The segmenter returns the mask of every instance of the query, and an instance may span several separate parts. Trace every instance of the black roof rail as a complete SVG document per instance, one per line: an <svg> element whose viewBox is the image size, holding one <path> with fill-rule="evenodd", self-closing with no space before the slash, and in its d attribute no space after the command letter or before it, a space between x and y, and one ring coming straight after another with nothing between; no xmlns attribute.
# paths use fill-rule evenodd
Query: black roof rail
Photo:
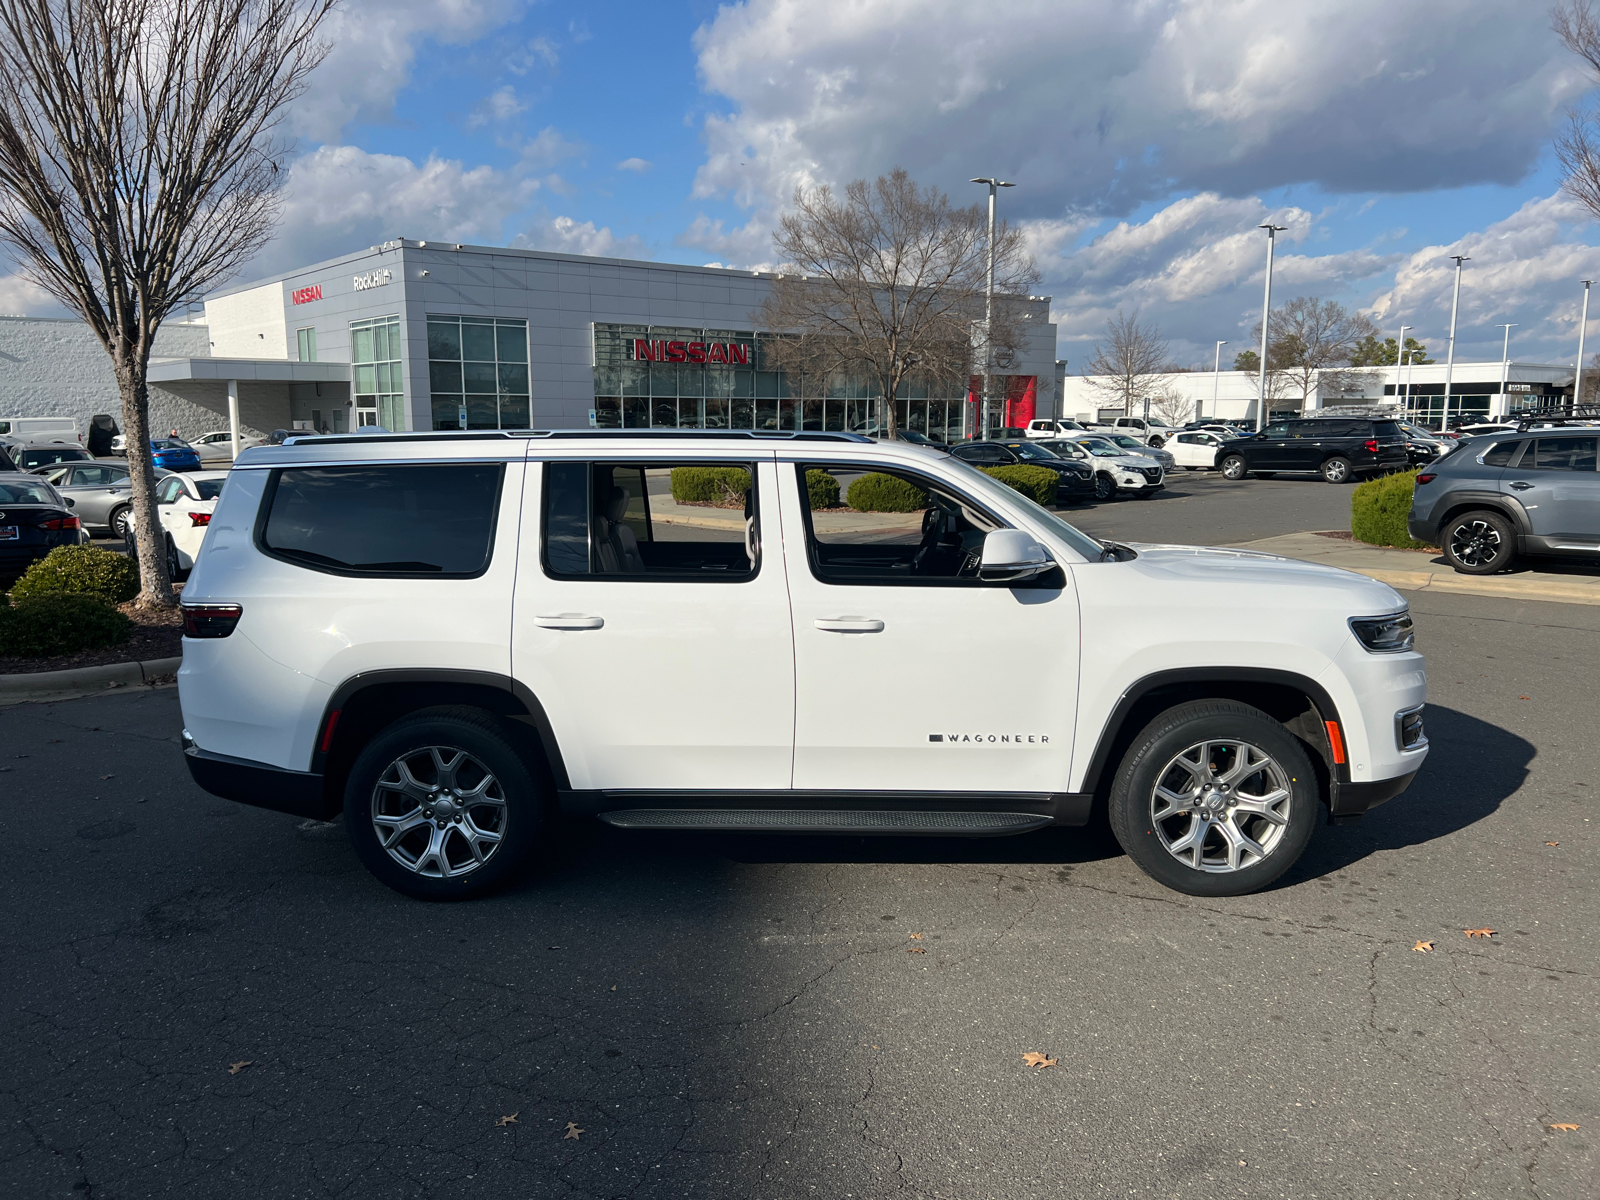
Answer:
<svg viewBox="0 0 1600 1200"><path fill-rule="evenodd" d="M1515 421L1519 432L1524 432L1538 425L1556 425L1569 424L1592 425L1600 424L1600 404L1563 404L1524 409L1508 416L1508 422Z"/></svg>
<svg viewBox="0 0 1600 1200"><path fill-rule="evenodd" d="M298 435L285 440L284 445L308 444L331 445L402 441L407 442L503 440L538 438L610 438L756 440L847 442L873 444L875 440L859 434L841 431L797 431L707 430L687 428L643 428L609 429L578 428L547 430L432 431L341 435Z"/></svg>

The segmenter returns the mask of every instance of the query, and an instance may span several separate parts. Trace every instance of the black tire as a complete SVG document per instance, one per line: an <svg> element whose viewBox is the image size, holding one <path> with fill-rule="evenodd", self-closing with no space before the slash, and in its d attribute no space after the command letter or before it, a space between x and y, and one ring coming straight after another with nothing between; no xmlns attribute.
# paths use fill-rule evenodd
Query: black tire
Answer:
<svg viewBox="0 0 1600 1200"><path fill-rule="evenodd" d="M1099 471L1094 478L1094 500L1103 503L1113 500L1117 493L1117 486L1115 480L1108 474Z"/></svg>
<svg viewBox="0 0 1600 1200"><path fill-rule="evenodd" d="M1510 521L1500 514L1491 510L1476 510L1461 514L1448 521L1441 531L1440 542L1444 557L1457 572L1472 575L1487 575L1506 570L1516 559L1516 536Z"/></svg>
<svg viewBox="0 0 1600 1200"><path fill-rule="evenodd" d="M127 540L129 506L123 505L113 510L108 519L108 526L112 535L119 539Z"/></svg>
<svg viewBox="0 0 1600 1200"><path fill-rule="evenodd" d="M1244 480L1248 474L1248 464L1241 455L1227 455L1217 467L1228 480L1236 482Z"/></svg>
<svg viewBox="0 0 1600 1200"><path fill-rule="evenodd" d="M1355 478L1350 461L1346 458L1337 455L1329 458L1320 465L1319 472L1326 483L1337 485L1350 482Z"/></svg>
<svg viewBox="0 0 1600 1200"><path fill-rule="evenodd" d="M1154 436L1149 439L1148 444L1151 448L1161 449L1164 445L1164 440L1158 436Z"/></svg>
<svg viewBox="0 0 1600 1200"><path fill-rule="evenodd" d="M179 582L187 576L187 572L181 568L179 555L174 541L169 534L166 539L166 561L170 582Z"/></svg>
<svg viewBox="0 0 1600 1200"><path fill-rule="evenodd" d="M368 743L352 766L345 789L344 821L356 855L381 882L404 895L427 900L455 900L473 898L504 884L521 866L538 842L546 825L546 800L534 771L514 746L501 722L486 711L465 707L440 707L418 711L391 724ZM464 789L468 795L482 788L482 802L455 809L451 793ZM396 765L403 762L421 798L413 800ZM377 830L378 820L383 819L395 835L387 849ZM482 844L490 835L499 838L484 850ZM408 815L422 817L399 829ZM439 870L441 857L451 872ZM439 771L441 760L453 771Z"/></svg>
<svg viewBox="0 0 1600 1200"><path fill-rule="evenodd" d="M1137 865L1155 880L1178 891L1197 896L1234 896L1257 891L1280 877L1301 856L1322 816L1318 780L1302 743L1281 724L1254 707L1232 701L1204 700L1181 704L1160 714L1138 734L1119 766L1111 791L1108 816L1117 840ZM1176 793L1180 782L1192 789L1196 810L1211 806L1223 820L1212 820L1155 794L1159 783ZM1282 792L1286 796L1272 808L1281 821L1229 806ZM1271 760L1255 772L1248 769L1260 759L1237 747L1240 742ZM1222 782L1242 760L1244 773L1225 786L1233 790L1224 795ZM1192 754L1197 771L1193 775L1177 761ZM1192 843L1188 862L1180 859L1185 841ZM1222 832L1225 825L1241 836L1237 839ZM1246 842L1262 854L1240 848Z"/></svg>

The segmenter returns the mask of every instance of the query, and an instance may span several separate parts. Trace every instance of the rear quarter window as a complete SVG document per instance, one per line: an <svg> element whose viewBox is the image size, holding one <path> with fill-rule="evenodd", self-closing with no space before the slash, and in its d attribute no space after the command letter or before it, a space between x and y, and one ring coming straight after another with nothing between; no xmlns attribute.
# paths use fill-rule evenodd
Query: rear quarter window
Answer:
<svg viewBox="0 0 1600 1200"><path fill-rule="evenodd" d="M257 527L257 544L268 555L309 569L350 576L469 578L483 574L490 562L504 473L503 464L456 463L287 468L274 471L265 491Z"/></svg>
<svg viewBox="0 0 1600 1200"><path fill-rule="evenodd" d="M1508 467L1523 444L1521 440L1496 443L1482 455L1482 461L1484 465L1496 467Z"/></svg>

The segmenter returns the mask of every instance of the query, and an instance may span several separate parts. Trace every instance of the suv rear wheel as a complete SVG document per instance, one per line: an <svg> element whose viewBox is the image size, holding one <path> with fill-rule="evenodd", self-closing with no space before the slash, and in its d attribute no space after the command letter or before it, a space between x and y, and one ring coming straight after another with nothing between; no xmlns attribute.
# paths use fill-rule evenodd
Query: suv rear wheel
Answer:
<svg viewBox="0 0 1600 1200"><path fill-rule="evenodd" d="M543 797L531 771L494 716L474 708L443 707L424 710L395 722L373 739L354 762L345 790L345 822L356 854L382 883L408 896L431 900L463 899L479 895L505 882L521 865L536 842L544 821Z"/></svg>
<svg viewBox="0 0 1600 1200"><path fill-rule="evenodd" d="M1498 513L1487 510L1465 512L1446 523L1440 539L1445 558L1457 572L1484 576L1510 567L1515 555L1515 535L1509 521Z"/></svg>
<svg viewBox="0 0 1600 1200"><path fill-rule="evenodd" d="M1236 702L1212 700L1186 703L1162 713L1137 736L1120 765L1110 794L1109 817L1115 836L1132 859L1153 879L1186 894L1205 896L1243 895L1271 884L1300 857L1312 835L1320 808L1317 779L1303 746L1284 726L1257 709Z"/></svg>
<svg viewBox="0 0 1600 1200"><path fill-rule="evenodd" d="M1352 477L1352 466L1348 459L1341 456L1329 457L1321 466L1320 472L1324 480L1331 484L1342 484L1350 481Z"/></svg>
<svg viewBox="0 0 1600 1200"><path fill-rule="evenodd" d="M1236 454L1225 457L1220 465L1221 473L1231 481L1240 481L1244 479L1249 471L1246 461L1242 456Z"/></svg>

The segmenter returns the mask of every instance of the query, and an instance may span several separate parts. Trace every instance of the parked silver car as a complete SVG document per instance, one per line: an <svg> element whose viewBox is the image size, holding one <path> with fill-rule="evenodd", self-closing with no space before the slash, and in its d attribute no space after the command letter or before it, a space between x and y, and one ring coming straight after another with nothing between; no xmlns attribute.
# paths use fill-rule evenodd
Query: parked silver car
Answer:
<svg viewBox="0 0 1600 1200"><path fill-rule="evenodd" d="M131 501L130 469L121 460L103 460L64 462L35 472L54 486L63 498L69 501L74 513L85 528L107 530L117 537L125 537ZM170 473L157 468L157 477Z"/></svg>

